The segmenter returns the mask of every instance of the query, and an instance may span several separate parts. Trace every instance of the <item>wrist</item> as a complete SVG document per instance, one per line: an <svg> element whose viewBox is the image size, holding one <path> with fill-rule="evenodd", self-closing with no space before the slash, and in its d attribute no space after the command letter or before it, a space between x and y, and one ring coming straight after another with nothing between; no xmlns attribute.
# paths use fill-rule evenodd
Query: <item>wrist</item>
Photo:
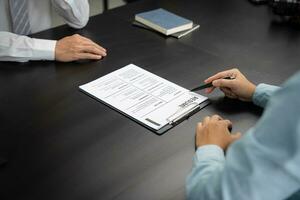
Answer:
<svg viewBox="0 0 300 200"><path fill-rule="evenodd" d="M223 144L222 145L220 141L220 143L216 142L205 142L207 143L203 143L196 145L196 149L200 149L205 147L208 146L216 146L221 149L224 150L227 148L225 147L229 145Z"/></svg>
<svg viewBox="0 0 300 200"><path fill-rule="evenodd" d="M197 147L196 152L198 152L206 150L216 149L220 152L221 152L223 151L224 153L224 149L222 149L219 145L213 144L207 144Z"/></svg>
<svg viewBox="0 0 300 200"><path fill-rule="evenodd" d="M256 88L256 87L257 86L252 83L250 83L249 92L250 93L249 98L249 99L247 100L252 101Z"/></svg>
<svg viewBox="0 0 300 200"><path fill-rule="evenodd" d="M58 41L57 40L55 47L55 51L54 56L55 54L55 60L58 60L59 54L59 46L60 42Z"/></svg>

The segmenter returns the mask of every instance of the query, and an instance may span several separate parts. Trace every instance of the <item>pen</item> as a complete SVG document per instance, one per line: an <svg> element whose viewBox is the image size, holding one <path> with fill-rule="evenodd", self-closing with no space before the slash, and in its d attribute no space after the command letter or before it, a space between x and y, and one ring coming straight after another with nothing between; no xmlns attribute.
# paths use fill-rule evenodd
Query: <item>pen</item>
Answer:
<svg viewBox="0 0 300 200"><path fill-rule="evenodd" d="M212 83L213 82L209 83L196 87L190 90L192 91L196 91L211 87L213 87ZM226 79L231 80L235 78L232 77L226 77L222 79Z"/></svg>

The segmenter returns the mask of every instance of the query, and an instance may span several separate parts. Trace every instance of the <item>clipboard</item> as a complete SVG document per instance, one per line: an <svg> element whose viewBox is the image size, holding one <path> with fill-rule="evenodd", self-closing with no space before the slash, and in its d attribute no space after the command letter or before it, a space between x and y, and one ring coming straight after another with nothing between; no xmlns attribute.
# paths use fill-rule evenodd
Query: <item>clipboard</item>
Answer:
<svg viewBox="0 0 300 200"><path fill-rule="evenodd" d="M210 102L208 99L203 102L199 104L195 105L196 106L185 110L184 109L182 113L178 113L178 116L174 117L171 121L170 119L170 123L166 125L160 129L158 130L154 130L152 129L156 134L161 135L168 131L169 130L173 128L184 121L189 119L192 116L211 103Z"/></svg>
<svg viewBox="0 0 300 200"><path fill-rule="evenodd" d="M104 101L101 100L90 94L84 90L80 88L80 91L91 97L97 101L112 109L135 122L153 132L158 135L162 135L179 124L186 120L187 120L192 116L211 103L210 102L208 99L201 103L196 105L195 107L185 109L183 111L176 114L177 117L175 117L167 124L161 128L157 130L145 124L138 120L137 120L124 112L112 106ZM172 116L168 117L171 118Z"/></svg>
<svg viewBox="0 0 300 200"><path fill-rule="evenodd" d="M171 82L166 80L132 64L131 64L88 83L83 85L79 86L80 91L109 107L139 124L158 135L161 135L190 117L209 104L208 98L183 88ZM135 104L122 105L123 100L126 102L130 100L121 98L124 93L132 95L137 93L139 94L139 88L135 85L141 82L145 84L149 78L149 77L161 83L160 87L164 89L155 89L153 93L159 93L163 100L168 100L170 101L161 103L159 99L157 101L144 107L143 106L147 101L143 100ZM134 70L138 71L137 76L128 78L130 70ZM119 80L118 74L122 74L127 78L131 80L129 81ZM164 90L170 88L169 94ZM130 90L137 91L130 94ZM151 89L155 88L150 83ZM165 96L160 94L164 94L163 92L167 93ZM153 96L153 98L158 98L157 96ZM151 112L145 112L151 109ZM132 85L128 83L132 81ZM147 98L151 100L151 96ZM148 113L143 115L140 113ZM140 95L142 100L143 95ZM143 117L136 117L137 115ZM124 106L127 106L125 110ZM135 113L136 110L138 114Z"/></svg>

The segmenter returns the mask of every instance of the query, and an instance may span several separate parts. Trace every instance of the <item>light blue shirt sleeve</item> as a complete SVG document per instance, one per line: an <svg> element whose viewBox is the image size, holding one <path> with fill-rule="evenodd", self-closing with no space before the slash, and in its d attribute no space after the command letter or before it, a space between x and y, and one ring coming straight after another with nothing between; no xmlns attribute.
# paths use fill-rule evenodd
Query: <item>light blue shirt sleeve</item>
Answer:
<svg viewBox="0 0 300 200"><path fill-rule="evenodd" d="M194 157L193 167L187 179L186 186L187 198L192 200L196 199L203 200L269 200L298 199L300 186L300 90L300 72L283 85L282 89L273 87L263 84L259 85L255 92L254 100L257 105L263 106L267 105L263 115L256 125L247 132L240 140L233 143L228 149L225 157L220 147L213 145L208 145L198 148Z"/></svg>
<svg viewBox="0 0 300 200"><path fill-rule="evenodd" d="M253 95L252 100L254 104L264 108L266 105L271 96L281 87L265 84L262 83L257 86Z"/></svg>
<svg viewBox="0 0 300 200"><path fill-rule="evenodd" d="M225 158L223 150L219 146L215 145L206 145L198 148L193 160L193 168L187 180L187 188L188 196L190 200L203 199L208 196L213 199L221 199L221 191L217 190L222 187L220 185L221 178L219 175L223 170ZM212 182L216 184L215 187L206 187L205 185L212 180ZM199 190L199 188L206 188L206 190Z"/></svg>

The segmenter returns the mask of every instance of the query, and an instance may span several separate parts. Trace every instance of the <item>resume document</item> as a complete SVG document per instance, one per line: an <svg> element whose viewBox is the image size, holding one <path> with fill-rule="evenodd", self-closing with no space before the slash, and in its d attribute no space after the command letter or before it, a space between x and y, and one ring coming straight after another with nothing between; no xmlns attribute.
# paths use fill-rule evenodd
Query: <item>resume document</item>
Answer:
<svg viewBox="0 0 300 200"><path fill-rule="evenodd" d="M207 97L201 96L162 78L143 69L133 64L130 64L122 68L100 78L79 87L81 90L90 95L137 121L155 130L158 130L167 125L173 123L194 110L199 107L199 105L207 100Z"/></svg>

